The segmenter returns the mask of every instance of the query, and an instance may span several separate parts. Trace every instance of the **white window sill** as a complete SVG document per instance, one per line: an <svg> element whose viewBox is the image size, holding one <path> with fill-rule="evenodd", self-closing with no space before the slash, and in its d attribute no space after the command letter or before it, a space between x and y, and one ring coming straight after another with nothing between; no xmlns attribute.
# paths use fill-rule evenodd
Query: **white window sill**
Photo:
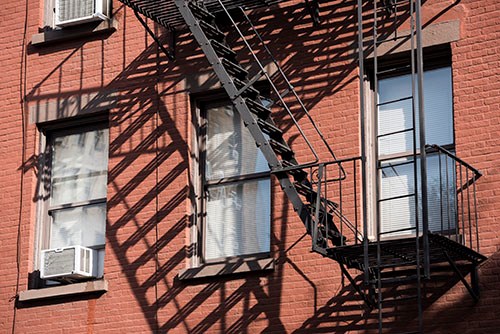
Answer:
<svg viewBox="0 0 500 334"><path fill-rule="evenodd" d="M57 298L74 296L88 294L101 294L108 291L108 283L105 279L71 284L47 288L22 291L20 292L18 300L21 302L36 301L52 298Z"/></svg>
<svg viewBox="0 0 500 334"><path fill-rule="evenodd" d="M63 29L57 29L43 32L33 35L31 43L34 46L41 46L56 42L61 42L67 40L73 40L99 34L111 33L115 31L117 25L116 20L110 19L112 20L105 20L99 23L89 23Z"/></svg>
<svg viewBox="0 0 500 334"><path fill-rule="evenodd" d="M249 260L239 259L226 262L210 264L205 264L199 267L182 270L178 275L178 280L187 280L211 277L225 275L237 274L262 271L270 271L274 270L274 258L265 258L263 259L255 259Z"/></svg>

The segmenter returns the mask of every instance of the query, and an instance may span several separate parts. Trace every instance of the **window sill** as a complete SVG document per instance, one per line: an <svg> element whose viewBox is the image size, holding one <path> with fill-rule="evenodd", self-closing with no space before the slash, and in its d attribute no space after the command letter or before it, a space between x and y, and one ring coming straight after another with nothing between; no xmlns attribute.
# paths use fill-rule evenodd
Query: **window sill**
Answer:
<svg viewBox="0 0 500 334"><path fill-rule="evenodd" d="M255 259L249 260L239 259L221 263L209 264L205 264L199 267L185 269L178 274L178 279L182 281L187 280L210 277L243 273L265 271L270 271L274 270L274 258L265 258L263 259Z"/></svg>
<svg viewBox="0 0 500 334"><path fill-rule="evenodd" d="M31 43L34 46L42 46L47 45L51 43L77 39L89 36L92 36L100 34L113 33L116 29L116 21L112 19L103 21L97 24L95 23L84 24L70 28L54 30L44 32L33 35Z"/></svg>
<svg viewBox="0 0 500 334"><path fill-rule="evenodd" d="M19 295L19 302L39 301L52 298L71 297L81 295L98 294L102 294L108 291L108 283L105 279L85 282L47 288L21 291Z"/></svg>

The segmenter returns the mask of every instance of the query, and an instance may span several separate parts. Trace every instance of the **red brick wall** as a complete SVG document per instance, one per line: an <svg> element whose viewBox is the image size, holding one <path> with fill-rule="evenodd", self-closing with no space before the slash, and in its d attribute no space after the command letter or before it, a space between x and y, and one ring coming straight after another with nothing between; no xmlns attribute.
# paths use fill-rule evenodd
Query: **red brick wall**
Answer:
<svg viewBox="0 0 500 334"><path fill-rule="evenodd" d="M196 89L185 78L191 78L207 65L190 36L181 33L176 48L177 62L169 62L162 54L158 59L155 45L130 11L115 1L113 11L118 25L115 33L37 47L30 45L31 36L39 32L43 2L28 0L27 12L23 3L7 0L3 5L0 63L3 73L0 88L3 103L0 127L1 186L0 265L0 331L64 333L146 333L150 332L197 333L213 332L248 333L364 332L376 328L376 313L365 314L361 301L347 281L342 279L337 264L310 251L310 237L302 238L305 230L275 181L273 205L272 245L277 268L270 274L250 274L184 283L176 279L178 272L186 267L186 248L189 244L188 226L190 218L189 187L191 109L189 91ZM38 138L36 126L28 123L28 108L82 92L89 93L118 92L118 97L110 112L110 149L105 277L109 284L109 291L100 297L76 298L26 303L15 309L17 272L16 259L19 255L19 291L27 290L28 274L33 268L36 213ZM498 258L499 232L495 225L500 216L500 178L498 173L500 120L499 4L494 0L452 2L435 0L425 2L424 21L433 23L458 19L461 23L461 40L451 43L453 68L455 124L457 154L484 172L478 186L479 215L482 251L491 258L480 269L482 299L475 305L461 284L431 296L432 305L426 306L427 333L473 333L494 332L499 325L500 291ZM314 28L300 1L286 4L273 15L254 16L276 56L340 158L359 155L359 102L355 46L354 5L349 2L321 2L322 26ZM398 327L413 317L401 311L390 326ZM311 156L298 140L293 146L299 158ZM318 136L310 136L312 140L324 157ZM302 117L300 122L310 134L312 129ZM24 34L25 14L28 28ZM23 150L23 115L25 129Z"/></svg>

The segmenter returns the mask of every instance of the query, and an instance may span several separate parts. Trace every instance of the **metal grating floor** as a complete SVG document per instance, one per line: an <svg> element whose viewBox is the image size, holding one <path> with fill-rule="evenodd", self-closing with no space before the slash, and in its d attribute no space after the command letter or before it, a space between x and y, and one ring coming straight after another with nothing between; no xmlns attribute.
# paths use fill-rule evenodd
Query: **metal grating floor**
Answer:
<svg viewBox="0 0 500 334"><path fill-rule="evenodd" d="M474 251L467 247L444 236L429 233L430 264L448 263L445 252L455 261L466 261L470 263L478 264L486 260L486 257ZM416 240L412 238L404 238L384 241L380 242L381 256L380 269L410 266L414 266L417 261L416 244ZM364 249L363 244L356 245L336 247L328 249L328 256L350 268L361 270L365 270L364 257ZM368 271L374 271L377 269L377 243L373 242L368 244ZM423 252L422 237L419 238L420 260L422 261Z"/></svg>

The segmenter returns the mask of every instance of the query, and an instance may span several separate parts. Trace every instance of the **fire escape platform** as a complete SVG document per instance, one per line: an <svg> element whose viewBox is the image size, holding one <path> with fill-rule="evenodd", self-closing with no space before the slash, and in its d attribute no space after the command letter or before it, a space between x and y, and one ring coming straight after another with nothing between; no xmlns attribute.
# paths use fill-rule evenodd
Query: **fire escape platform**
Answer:
<svg viewBox="0 0 500 334"><path fill-rule="evenodd" d="M357 269L362 271L367 270L374 272L379 268L382 270L386 268L391 268L415 266L417 263L416 238L400 238L380 242L380 263L377 265L377 242L370 242L368 245L368 268L365 268L364 257L364 244L341 246L327 249L327 256L333 259L349 268ZM450 259L457 263L464 262L477 265L486 260L486 257L467 247L445 236L429 233L429 256L431 265L443 263L448 263ZM423 238L419 237L419 250L420 263L423 263Z"/></svg>
<svg viewBox="0 0 500 334"><path fill-rule="evenodd" d="M181 30L185 28L186 24L181 14L177 8L174 0L166 0L162 1L152 0L120 0L120 1L134 10L154 20L170 30ZM238 0L234 1L226 0L221 0L225 7L229 10L240 7L247 9L269 6L286 1L284 0ZM209 13L216 14L222 11L222 9L217 0L205 0L203 3Z"/></svg>

